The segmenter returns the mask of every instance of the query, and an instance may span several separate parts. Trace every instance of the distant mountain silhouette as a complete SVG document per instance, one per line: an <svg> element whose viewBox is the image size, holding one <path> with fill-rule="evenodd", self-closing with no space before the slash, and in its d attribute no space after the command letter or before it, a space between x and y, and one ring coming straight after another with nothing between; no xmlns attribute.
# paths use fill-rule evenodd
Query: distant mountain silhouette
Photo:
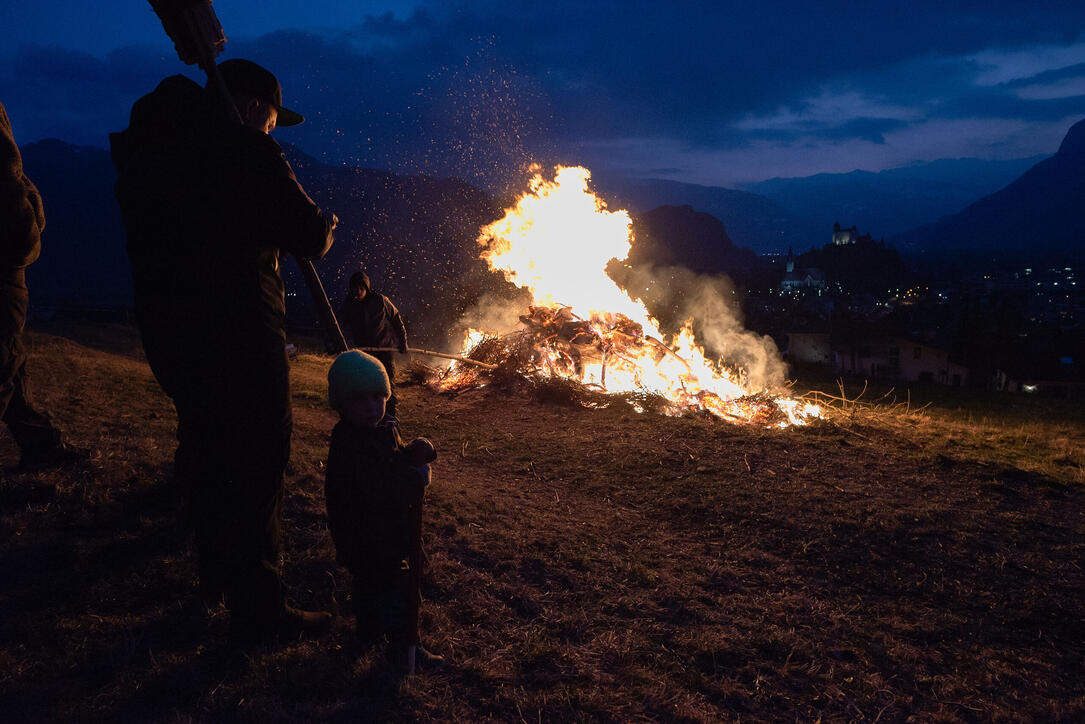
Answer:
<svg viewBox="0 0 1085 724"><path fill-rule="evenodd" d="M1034 259L1083 258L1085 252L1085 119L1071 127L1056 154L1036 164L1006 187L977 201L958 213L941 218L937 223L927 225L895 237L892 241L907 250L918 250L932 255L959 254L994 256L1016 255Z"/></svg>
<svg viewBox="0 0 1085 724"><path fill-rule="evenodd" d="M681 266L700 274L740 273L753 267L757 261L756 253L748 249L736 247L729 237L723 223L712 215L694 210L692 206L662 206L634 217L634 240L628 260L633 265L649 263L659 266Z"/></svg>
<svg viewBox="0 0 1085 724"><path fill-rule="evenodd" d="M822 174L801 178L776 178L757 183L743 184L742 189L768 198L798 216L816 221L823 227L837 220L846 220L879 236L897 234L934 221L1004 187L1048 155L1022 159L990 161L971 158L945 159L877 172L858 171L842 174Z"/></svg>
<svg viewBox="0 0 1085 724"><path fill-rule="evenodd" d="M397 304L409 325L412 336L436 342L468 306L474 305L481 293L501 284L478 257L477 235L481 227L498 217L500 210L488 194L458 179L444 179L420 176L402 176L364 168L326 165L286 144L283 149L304 187L319 205L336 213L341 220L331 252L315 265L336 310L346 292L349 276L363 267L373 280L374 288L386 294ZM306 319L309 299L294 263L284 264L284 278L296 298L290 299L300 321Z"/></svg>
<svg viewBox="0 0 1085 724"><path fill-rule="evenodd" d="M694 331L704 343L705 295L714 300L734 287L748 287L752 279L766 266L754 251L734 245L722 221L688 205L659 207L633 217L634 238L627 260L609 264L607 270L610 276L633 297L643 301L649 313L659 322L661 330L668 334L676 333L692 315L700 319Z"/></svg>
<svg viewBox="0 0 1085 724"><path fill-rule="evenodd" d="M752 249L758 253L784 253L789 246L804 248L824 242L827 234L826 227L799 217L770 199L749 192L656 179L630 179L608 174L595 174L593 178L593 186L612 208L625 208L634 213L642 213L661 206L691 206L722 221L735 244Z"/></svg>

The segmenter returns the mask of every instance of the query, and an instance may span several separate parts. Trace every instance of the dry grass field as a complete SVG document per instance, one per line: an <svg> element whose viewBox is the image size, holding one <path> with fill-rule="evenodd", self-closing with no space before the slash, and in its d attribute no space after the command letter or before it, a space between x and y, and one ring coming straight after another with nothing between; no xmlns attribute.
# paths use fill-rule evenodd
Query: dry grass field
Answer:
<svg viewBox="0 0 1085 724"><path fill-rule="evenodd" d="M171 476L174 414L143 361L132 329L100 326L30 336L30 367L37 400L93 459L68 470L23 474L9 437L0 438L0 462L7 468L0 494L0 718L4 721L615 721L1085 721L1085 410L1076 402L965 393L928 400L912 391L906 404L839 404L817 425L783 430L738 427L700 417L666 418L615 403L598 410L542 401L528 389L489 387L449 397L410 383L400 393L404 436L426 435L440 448L423 523L431 564L424 581L424 640L450 662L443 670L404 680L377 651L352 640L348 577L336 564L324 521L322 466L334 417L325 402L327 356L303 355L294 362L295 439L285 509L285 575L297 603L338 612L336 627L324 638L243 652L228 645L226 613L200 607L195 594L195 568Z"/></svg>

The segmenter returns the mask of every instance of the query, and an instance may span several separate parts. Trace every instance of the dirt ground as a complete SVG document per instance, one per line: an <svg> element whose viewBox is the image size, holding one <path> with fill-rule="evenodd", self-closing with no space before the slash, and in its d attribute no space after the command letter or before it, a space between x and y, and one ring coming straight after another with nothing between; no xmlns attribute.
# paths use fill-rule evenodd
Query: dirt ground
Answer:
<svg viewBox="0 0 1085 724"><path fill-rule="evenodd" d="M1032 400L972 392L926 400L911 393L906 405L837 404L820 423L783 431L737 426L706 418L639 414L619 400L599 410L540 401L530 388L488 387L448 397L401 377L403 436L427 435L440 448L423 520L431 563L424 582L423 638L449 661L441 671L403 679L379 647L363 648L351 636L349 575L337 566L324 522L323 461L334 416L325 403L328 357L304 354L293 362L295 432L285 514L284 574L297 604L337 612L337 625L327 637L242 652L229 645L227 612L198 604L190 540L178 514L182 498L172 483L173 411L139 354L137 336L127 327L85 327L32 335L30 368L38 399L77 444L92 450L91 462L61 471L21 473L10 437L0 440L5 476L0 492L0 706L5 721L415 720L584 721L1080 721L1085 718L1085 486L1085 414L1079 401Z"/></svg>

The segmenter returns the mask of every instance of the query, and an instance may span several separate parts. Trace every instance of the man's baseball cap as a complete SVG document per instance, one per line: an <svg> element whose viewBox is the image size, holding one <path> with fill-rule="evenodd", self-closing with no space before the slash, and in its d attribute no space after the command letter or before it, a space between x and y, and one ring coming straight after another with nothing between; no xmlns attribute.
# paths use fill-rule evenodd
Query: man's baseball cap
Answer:
<svg viewBox="0 0 1085 724"><path fill-rule="evenodd" d="M277 79L270 71L251 61L243 59L233 59L217 64L227 88L231 93L249 95L276 108L278 112L276 126L295 126L305 121L303 116L282 106L282 89Z"/></svg>

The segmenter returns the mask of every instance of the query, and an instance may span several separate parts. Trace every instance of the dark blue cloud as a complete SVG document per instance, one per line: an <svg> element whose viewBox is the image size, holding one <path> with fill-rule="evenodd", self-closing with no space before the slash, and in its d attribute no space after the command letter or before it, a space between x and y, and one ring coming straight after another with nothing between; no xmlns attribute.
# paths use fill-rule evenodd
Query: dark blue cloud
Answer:
<svg viewBox="0 0 1085 724"><path fill-rule="evenodd" d="M892 8L880 3L761 3L735 7L712 6L706 3L574 2L560 0L547 4L458 2L431 29L443 47L456 47L456 38L494 36L496 53L523 72L537 76L586 133L605 136L662 134L697 119L711 119L717 123L769 111L830 78L862 70L883 69L923 54L960 55L1003 44L1063 42L1066 28L1085 28L1085 10L1066 2L1034 9L975 3L911 3Z"/></svg>
<svg viewBox="0 0 1085 724"><path fill-rule="evenodd" d="M20 142L55 137L79 145L106 146L107 133L123 128L127 123L128 112L134 100L152 88L165 76L180 69L178 61L148 48L132 47L112 52L105 59L53 46L27 45L20 48L6 67L0 66L0 95L15 121Z"/></svg>
<svg viewBox="0 0 1085 724"><path fill-rule="evenodd" d="M1027 121L1042 121L1073 116L1085 116L1085 95L1048 99L1024 99L1011 94L996 92L975 92L960 95L946 101L938 106L938 116L945 118L1009 119Z"/></svg>
<svg viewBox="0 0 1085 724"><path fill-rule="evenodd" d="M789 143L794 143L814 137L829 143L854 140L864 141L878 145L884 144L886 134L908 127L910 123L901 119L885 118L853 118L834 125L815 122L801 123L790 129L774 129L752 130L747 133L750 141L765 140Z"/></svg>
<svg viewBox="0 0 1085 724"><path fill-rule="evenodd" d="M1075 79L1085 59L1066 68L1042 68L1031 76L988 86L975 85L984 63L971 56L985 51L1082 42L1085 4L1065 2L916 2L898 6L830 0L821 3L769 2L726 7L722 4L555 0L545 3L513 1L429 2L366 16L352 8L347 25L339 26L328 2L311 14L321 33L294 29L246 39L242 21L249 5L238 0L220 11L230 39L226 57L250 57L274 70L283 82L287 104L308 115L308 124L276 134L325 160L439 175L457 175L491 185L532 160L575 160L580 148L604 149L637 142L681 149L686 158L657 158L642 170L689 168L689 154L748 149L754 144L839 144L847 140L884 146L895 132L927 119L1004 118L1026 122L1049 121L1085 112L1078 98L1029 99L1019 92L1030 85ZM130 104L167 74L183 70L161 32L141 40L152 45L119 49L103 59L43 46L24 47L10 65L0 61L0 94L28 141L51 134L80 143L105 144L106 132L123 127ZM833 116L823 105L836 94L863 99Z"/></svg>
<svg viewBox="0 0 1085 724"><path fill-rule="evenodd" d="M1037 84L1045 84L1072 78L1085 77L1085 61L1074 65L1045 71L1023 78L1014 79L1003 84L1004 88L1017 89Z"/></svg>

